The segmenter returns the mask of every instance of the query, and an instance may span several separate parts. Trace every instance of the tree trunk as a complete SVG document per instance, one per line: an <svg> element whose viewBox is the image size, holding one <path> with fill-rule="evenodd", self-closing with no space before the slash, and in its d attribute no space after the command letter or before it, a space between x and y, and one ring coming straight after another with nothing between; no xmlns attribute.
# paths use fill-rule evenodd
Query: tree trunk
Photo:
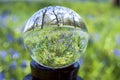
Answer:
<svg viewBox="0 0 120 80"><path fill-rule="evenodd" d="M120 0L112 0L112 4L115 6L120 6Z"/></svg>

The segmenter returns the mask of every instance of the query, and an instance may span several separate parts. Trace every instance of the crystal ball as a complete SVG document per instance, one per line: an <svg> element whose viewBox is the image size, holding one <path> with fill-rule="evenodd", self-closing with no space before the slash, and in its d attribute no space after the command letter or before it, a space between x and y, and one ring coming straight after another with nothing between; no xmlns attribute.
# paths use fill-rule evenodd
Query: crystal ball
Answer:
<svg viewBox="0 0 120 80"><path fill-rule="evenodd" d="M73 64L73 63L78 61L79 59L84 53L86 49L88 41L88 32L85 24L81 16L74 11L68 8L60 6L50 6L43 8L33 14L27 22L24 29L23 33L24 43L26 48L30 54L30 55L34 61L43 66L51 68L61 68L66 67Z"/></svg>

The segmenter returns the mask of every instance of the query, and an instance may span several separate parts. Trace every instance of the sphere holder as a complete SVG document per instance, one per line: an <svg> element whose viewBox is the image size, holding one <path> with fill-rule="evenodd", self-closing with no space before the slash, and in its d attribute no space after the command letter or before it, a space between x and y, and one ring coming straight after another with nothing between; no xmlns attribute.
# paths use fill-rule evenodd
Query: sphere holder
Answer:
<svg viewBox="0 0 120 80"><path fill-rule="evenodd" d="M26 76L25 76L23 80L84 80L78 76L77 75L79 68L79 64L76 62L73 64L69 66L64 68L54 69L46 67L43 66L37 63L33 60L32 60L30 64L31 69L31 73Z"/></svg>

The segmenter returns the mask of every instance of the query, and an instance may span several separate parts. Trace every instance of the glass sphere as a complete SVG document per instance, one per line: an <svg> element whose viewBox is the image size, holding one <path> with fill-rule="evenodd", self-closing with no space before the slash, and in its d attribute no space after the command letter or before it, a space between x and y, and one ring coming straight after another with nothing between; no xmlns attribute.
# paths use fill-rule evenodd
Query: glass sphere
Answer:
<svg viewBox="0 0 120 80"><path fill-rule="evenodd" d="M41 9L31 16L29 20L27 22L24 29L23 35L24 39L24 43L26 48L29 52L33 60L35 60L37 63L46 67L53 68L61 68L66 67L72 64L78 60L84 52L87 46L88 40L88 36L87 29L83 20L76 12L68 8L60 6L50 6L42 9Z"/></svg>

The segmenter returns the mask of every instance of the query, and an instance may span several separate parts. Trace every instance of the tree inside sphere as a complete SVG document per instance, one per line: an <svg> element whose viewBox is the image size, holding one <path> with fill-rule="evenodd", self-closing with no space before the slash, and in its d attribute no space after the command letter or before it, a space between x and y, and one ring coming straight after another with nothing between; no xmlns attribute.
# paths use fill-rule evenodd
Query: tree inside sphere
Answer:
<svg viewBox="0 0 120 80"><path fill-rule="evenodd" d="M60 6L50 6L42 9L33 14L27 22L24 29L23 33L24 43L26 48L30 54L33 60L37 62L39 64L43 66L56 69L66 67L78 61L81 56L82 56L86 49L88 41L88 32L85 24L82 18L74 11L68 8Z"/></svg>

